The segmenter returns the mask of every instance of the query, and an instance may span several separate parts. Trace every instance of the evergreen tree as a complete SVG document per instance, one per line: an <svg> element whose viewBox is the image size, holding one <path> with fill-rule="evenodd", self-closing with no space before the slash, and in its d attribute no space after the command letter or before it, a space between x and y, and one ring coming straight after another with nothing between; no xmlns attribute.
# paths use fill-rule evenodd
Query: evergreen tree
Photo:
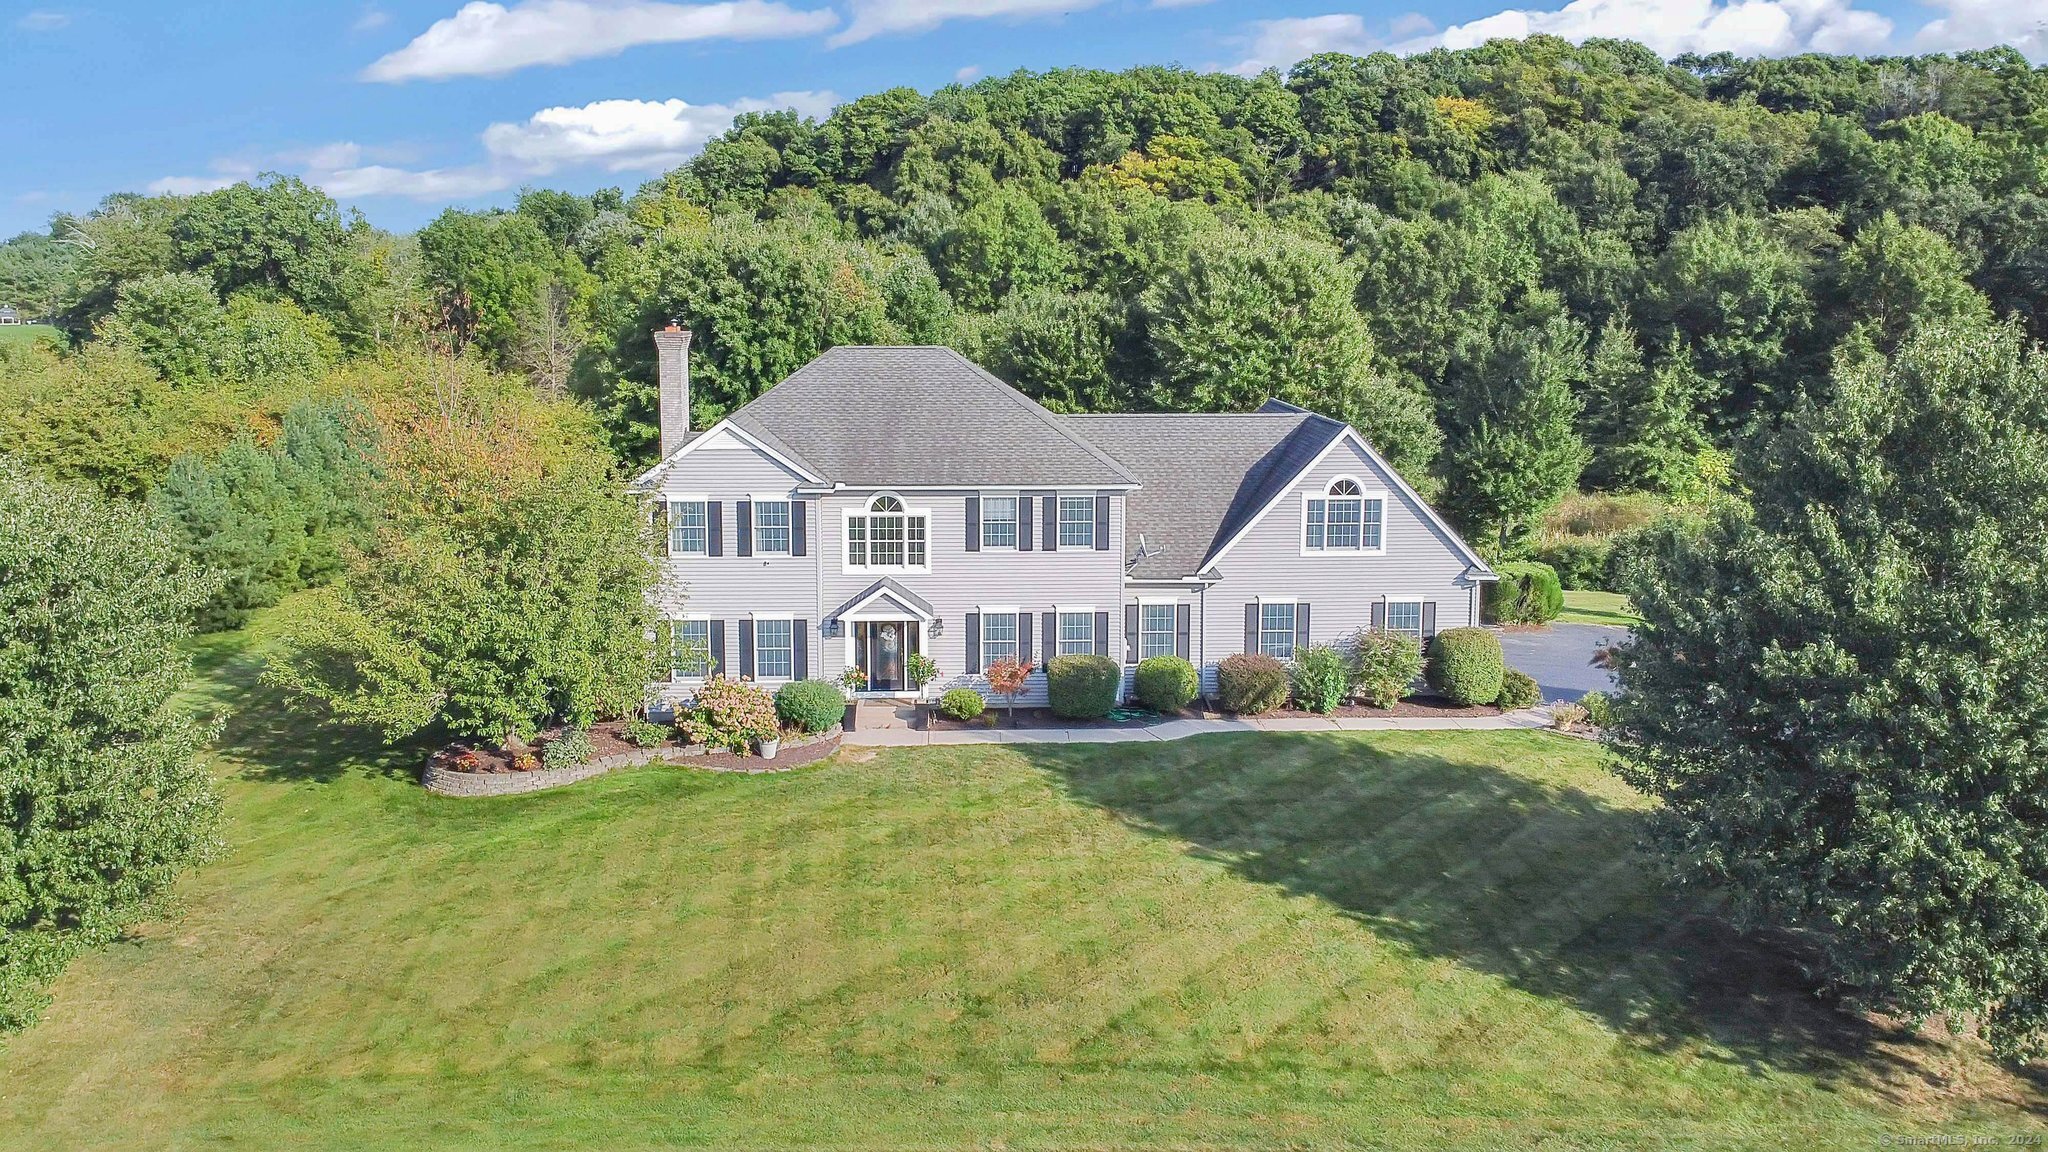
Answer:
<svg viewBox="0 0 2048 1152"><path fill-rule="evenodd" d="M1602 329L1589 364L1585 426L1592 455L1585 474L1586 481L1597 488L1680 494L1697 488L1697 459L1708 444L1698 402L1705 384L1693 369L1689 352L1675 340L1676 351L1654 370L1646 369L1633 329L1617 318Z"/></svg>
<svg viewBox="0 0 2048 1152"><path fill-rule="evenodd" d="M1617 560L1623 587L1646 622L1623 649L1613 742L1625 780L1660 799L1654 832L1682 883L1725 897L1738 926L1780 926L1810 935L1827 979L1861 1005L1911 1018L1940 1013L1979 1017L1998 1051L2022 1058L2048 1049L2048 677L2048 361L2015 328L1934 326L1915 335L1892 361L1864 360L1845 368L1827 405L1804 404L1744 468L1753 504L1724 506L1700 522L1668 522L1625 545Z"/></svg>
<svg viewBox="0 0 2048 1152"><path fill-rule="evenodd" d="M1575 486L1589 456L1576 428L1581 408L1575 389L1587 373L1583 331L1549 302L1538 302L1536 317L1508 317L1493 331L1468 334L1454 355L1446 384L1444 498L1450 513L1481 545L1505 556L1533 527L1540 515Z"/></svg>

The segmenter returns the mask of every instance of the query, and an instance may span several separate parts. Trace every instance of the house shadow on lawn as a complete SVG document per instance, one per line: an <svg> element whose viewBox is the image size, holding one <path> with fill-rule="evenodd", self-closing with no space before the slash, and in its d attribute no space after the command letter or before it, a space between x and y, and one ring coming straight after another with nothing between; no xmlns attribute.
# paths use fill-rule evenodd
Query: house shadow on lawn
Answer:
<svg viewBox="0 0 2048 1152"><path fill-rule="evenodd" d="M1060 779L1075 798L1102 807L1132 826L1188 843L1194 854L1221 862L1247 879L1330 902L1383 939L1502 978L1522 990L1571 1004L1653 1050L1689 1048L1754 1069L1795 1070L1826 1081L1855 1082L1899 1102L1951 1091L1936 1071L1939 1042L1836 1009L1818 995L1784 942L1743 936L1666 889L1640 847L1647 814L1583 791L1484 764L1323 735L1200 738L1164 745L1118 747L1116 756L1076 746L1021 745L1016 748ZM2027 1106L2043 1109L2038 1082Z"/></svg>

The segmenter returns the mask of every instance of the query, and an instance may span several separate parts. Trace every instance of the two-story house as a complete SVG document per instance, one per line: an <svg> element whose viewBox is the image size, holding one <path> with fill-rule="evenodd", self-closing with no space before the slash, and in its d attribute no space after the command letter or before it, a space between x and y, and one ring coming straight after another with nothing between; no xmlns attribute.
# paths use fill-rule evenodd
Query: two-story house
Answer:
<svg viewBox="0 0 2048 1152"><path fill-rule="evenodd" d="M1205 692L1213 692L1216 661L1250 650L1289 659L1297 648L1377 623L1426 639L1440 629L1478 622L1481 583L1496 578L1483 561L1347 424L1276 401L1248 414L1055 415L947 347L844 347L830 350L709 429L689 430L688 332L672 326L657 333L662 461L634 482L666 530L661 607L684 651L652 697L679 702L708 674L749 677L770 687L793 678L835 678L860 667L872 695L910 695L906 658L921 652L938 663L937 687L986 686L980 672L1003 655L1039 666L1061 654L1108 654L1131 669L1144 657L1176 653L1202 669ZM1044 703L1044 675L1035 673L1018 703Z"/></svg>

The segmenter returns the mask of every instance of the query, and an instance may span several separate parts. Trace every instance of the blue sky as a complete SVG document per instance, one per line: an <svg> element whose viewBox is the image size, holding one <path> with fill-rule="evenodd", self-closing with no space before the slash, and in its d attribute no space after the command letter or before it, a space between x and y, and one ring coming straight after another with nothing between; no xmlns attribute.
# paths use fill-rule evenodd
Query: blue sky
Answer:
<svg viewBox="0 0 2048 1152"><path fill-rule="evenodd" d="M835 101L902 84L928 91L959 79L1029 68L1169 63L1244 71L1289 64L1314 50L1411 50L1533 32L1637 37L1664 53L1725 48L1742 53L1951 49L2013 42L2037 62L2048 60L2044 5L2029 0L1542 0L1521 9L1493 2L1168 0L385 0L361 4L40 2L0 5L0 237L43 225L53 211L86 209L111 190L197 191L270 169L301 174L387 228L412 229L448 205L506 204L524 184L585 191L613 184L629 189L687 156L745 109L792 105L820 115Z"/></svg>

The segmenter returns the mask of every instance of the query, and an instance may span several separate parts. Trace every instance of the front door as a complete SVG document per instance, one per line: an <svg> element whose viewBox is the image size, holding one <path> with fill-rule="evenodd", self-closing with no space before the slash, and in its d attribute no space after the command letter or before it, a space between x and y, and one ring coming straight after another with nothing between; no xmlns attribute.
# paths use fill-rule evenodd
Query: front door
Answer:
<svg viewBox="0 0 2048 1152"><path fill-rule="evenodd" d="M856 638L868 677L868 690L876 692L903 692L909 690L905 662L909 654L918 650L918 626L913 621L874 621L857 624Z"/></svg>

